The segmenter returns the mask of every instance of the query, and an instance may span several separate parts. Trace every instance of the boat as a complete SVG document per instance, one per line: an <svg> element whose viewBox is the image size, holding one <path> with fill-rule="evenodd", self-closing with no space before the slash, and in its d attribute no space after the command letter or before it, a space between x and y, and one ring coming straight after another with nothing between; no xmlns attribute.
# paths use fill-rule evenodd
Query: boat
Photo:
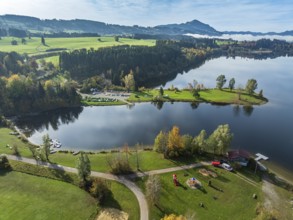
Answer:
<svg viewBox="0 0 293 220"><path fill-rule="evenodd" d="M56 139L51 139L50 141L51 147L56 148L60 148L62 146L61 142L60 142Z"/></svg>

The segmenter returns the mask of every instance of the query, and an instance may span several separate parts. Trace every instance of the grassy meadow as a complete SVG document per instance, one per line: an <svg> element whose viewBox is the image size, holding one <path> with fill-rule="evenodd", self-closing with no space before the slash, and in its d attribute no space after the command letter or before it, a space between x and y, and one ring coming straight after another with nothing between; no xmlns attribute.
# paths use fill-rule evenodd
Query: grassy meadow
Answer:
<svg viewBox="0 0 293 220"><path fill-rule="evenodd" d="M7 219L61 219L90 219L96 215L97 209L97 205L95 199L93 198L86 192L73 185L59 181L35 176L13 171L4 173L0 170L0 193L1 197L0 208L0 219L4 220Z"/></svg>
<svg viewBox="0 0 293 220"><path fill-rule="evenodd" d="M155 46L155 40L139 40L127 38L119 38L119 41L117 43L114 39L114 37L88 37L66 38L45 38L46 47L41 44L41 38L32 37L31 39L26 38L26 44L21 44L21 39L19 38L7 37L3 37L0 41L0 51L7 52L15 51L22 54L26 53L30 55L36 55L40 54L47 53L47 50L57 49L72 50L80 49L84 48L89 49L91 48L98 49L102 47L108 47L122 45L134 45L151 46ZM18 43L18 45L11 45L11 40L16 40ZM55 61L57 58L51 58Z"/></svg>
<svg viewBox="0 0 293 220"><path fill-rule="evenodd" d="M263 104L267 102L256 95L250 95L243 91L237 92L239 91L233 90L231 91L227 89L220 90L218 89L207 89L199 91L199 97L194 97L190 91L186 90L174 91L168 90L164 90L164 94L161 100L164 101L172 101L195 102L206 102L224 104L229 104L252 105L256 105ZM147 90L140 92L133 92L127 101L136 102L148 102L153 101L153 99L159 95L159 89L150 89L152 90ZM240 92L240 100L238 97Z"/></svg>
<svg viewBox="0 0 293 220"><path fill-rule="evenodd" d="M182 215L191 214L195 215L195 219L227 219L228 216L236 220L242 220L253 219L256 215L255 210L257 203L263 201L261 189L260 185L254 186L237 177L235 174L222 169L216 169L212 167L207 167L219 176L215 178L209 177L205 177L198 172L198 168L184 171L175 172L180 183L180 185L175 187L172 178L172 173L167 173L160 176L161 186L160 201L158 207L154 206L150 206L151 215L150 219L159 219L163 217L165 213L169 214L174 213L178 215ZM194 177L200 181L202 185L202 189L191 189L186 183L187 179ZM144 191L146 178L139 180L138 184ZM258 196L258 199L253 199L252 196L255 192ZM208 186L208 181L212 181L212 187ZM200 207L199 203L203 203L204 207Z"/></svg>

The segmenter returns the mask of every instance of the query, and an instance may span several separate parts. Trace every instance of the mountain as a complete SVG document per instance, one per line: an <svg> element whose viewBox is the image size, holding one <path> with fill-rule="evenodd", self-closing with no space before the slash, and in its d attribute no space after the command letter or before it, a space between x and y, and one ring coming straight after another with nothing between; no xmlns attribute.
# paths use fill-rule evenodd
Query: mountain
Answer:
<svg viewBox="0 0 293 220"><path fill-rule="evenodd" d="M103 35L134 35L134 34L146 37L150 35L155 35L159 38L166 38L166 36L180 37L184 34L206 35L211 36L220 36L223 34L236 34L243 35L248 34L256 36L272 35L287 36L293 36L293 31L289 30L281 33L270 32L266 33L245 31L235 32L237 31L231 31L219 32L207 24L205 24L197 20L179 24L174 24L160 25L152 27L144 27L136 25L132 26L126 26L114 24L107 24L102 22L78 19L70 20L47 19L43 20L34 17L15 15L0 15L0 36L3 36L7 35L7 30L13 36L11 33L15 33L19 36L28 34L26 32L41 34L71 33L83 33L90 34L88 33Z"/></svg>
<svg viewBox="0 0 293 220"><path fill-rule="evenodd" d="M175 24L161 25L153 27L143 27L135 25L133 26L127 26L111 24L107 24L102 22L78 19L70 20L60 20L54 19L50 20L48 19L42 20L38 18L25 16L13 15L2 15L0 18L0 29L6 29L10 28L23 30L27 30L31 32L48 33L66 32L89 33L96 33L102 35L144 34L151 35L180 35L189 33L193 34L210 35L217 36L221 34L213 28L208 25L201 22L197 20L180 24Z"/></svg>

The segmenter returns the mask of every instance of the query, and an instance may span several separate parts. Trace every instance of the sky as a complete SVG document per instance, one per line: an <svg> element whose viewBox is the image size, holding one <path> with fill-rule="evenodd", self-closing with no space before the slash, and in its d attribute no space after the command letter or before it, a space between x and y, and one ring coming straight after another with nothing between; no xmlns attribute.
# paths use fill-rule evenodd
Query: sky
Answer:
<svg viewBox="0 0 293 220"><path fill-rule="evenodd" d="M267 32L271 31L280 32L288 30L293 30L293 0L0 0L0 15L9 14L25 15L45 19L83 19L99 21L107 23L125 25L155 26L155 25L175 23L182 23L196 19L211 26L219 31L254 31Z"/></svg>

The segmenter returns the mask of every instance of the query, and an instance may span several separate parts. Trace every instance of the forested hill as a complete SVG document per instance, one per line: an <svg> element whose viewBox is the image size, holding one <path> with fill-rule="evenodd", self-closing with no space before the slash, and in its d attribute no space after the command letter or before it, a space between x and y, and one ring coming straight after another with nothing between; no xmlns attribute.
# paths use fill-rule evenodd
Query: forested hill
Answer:
<svg viewBox="0 0 293 220"><path fill-rule="evenodd" d="M50 33L67 32L90 33L96 33L100 35L120 35L137 34L160 35L177 35L190 33L195 34L211 35L216 36L222 34L213 28L208 25L196 20L190 22L179 24L173 24L163 25L152 27L144 27L135 25L133 26L126 26L111 24L107 24L102 22L76 19L72 20L58 20L54 19L50 20L47 19L43 20L33 17L13 15L2 15L0 18L0 29L4 30L13 29L23 30L31 32ZM6 33L2 33L3 36Z"/></svg>

